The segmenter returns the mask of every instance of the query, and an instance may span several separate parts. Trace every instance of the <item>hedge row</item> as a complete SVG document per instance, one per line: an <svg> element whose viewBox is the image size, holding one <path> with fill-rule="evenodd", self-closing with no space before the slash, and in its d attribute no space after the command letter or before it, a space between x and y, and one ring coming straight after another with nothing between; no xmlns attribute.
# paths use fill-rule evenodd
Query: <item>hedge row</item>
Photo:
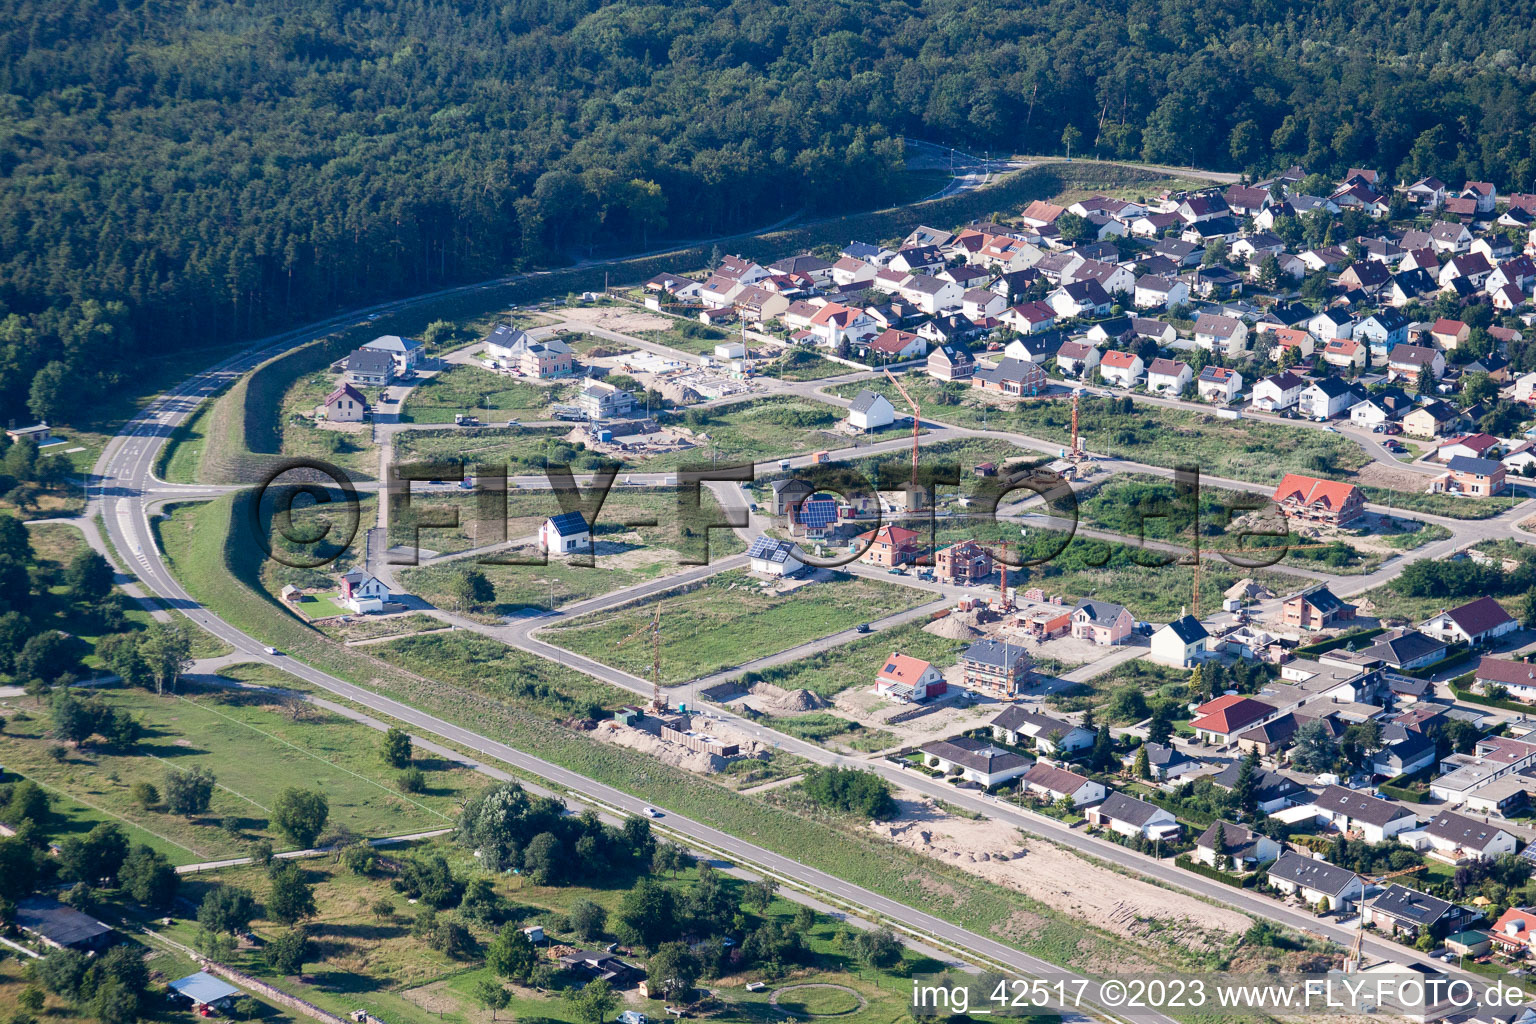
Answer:
<svg viewBox="0 0 1536 1024"><path fill-rule="evenodd" d="M1239 876L1220 871L1210 866L1195 860L1187 854L1182 854L1175 858L1176 866L1235 888L1248 889L1257 888L1266 876L1264 871L1257 871L1245 876Z"/></svg>

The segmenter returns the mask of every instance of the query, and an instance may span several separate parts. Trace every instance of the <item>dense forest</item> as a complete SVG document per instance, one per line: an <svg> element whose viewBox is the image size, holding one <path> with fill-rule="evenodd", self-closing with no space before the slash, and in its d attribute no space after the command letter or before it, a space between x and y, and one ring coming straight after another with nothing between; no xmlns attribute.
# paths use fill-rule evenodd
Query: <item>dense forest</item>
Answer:
<svg viewBox="0 0 1536 1024"><path fill-rule="evenodd" d="M1082 134L1077 153L1258 170L1301 160L1313 172L1372 165L1389 175L1492 179L1505 189L1529 189L1536 174L1536 26L1528 8L1465 0L1416 0L1368 18L1340 0L1303 4L1050 0L1022 5L980 0L818 0L790 5L763 0L373 0L186 0L0 0L0 408L64 416L122 380L137 353L227 342L350 304L582 256L759 225L788 212L868 207L895 194L904 135L994 151L1056 152L1069 125Z"/></svg>

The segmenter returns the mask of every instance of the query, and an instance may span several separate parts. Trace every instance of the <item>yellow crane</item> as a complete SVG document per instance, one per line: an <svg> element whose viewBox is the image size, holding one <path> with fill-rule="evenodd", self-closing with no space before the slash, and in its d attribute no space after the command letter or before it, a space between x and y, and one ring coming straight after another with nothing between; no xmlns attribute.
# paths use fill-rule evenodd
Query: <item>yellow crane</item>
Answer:
<svg viewBox="0 0 1536 1024"><path fill-rule="evenodd" d="M915 492L918 484L919 439L920 431L920 407L888 367L882 367L885 375L911 408L913 425L912 448L912 476L911 481L914 492L913 501L917 500Z"/></svg>
<svg viewBox="0 0 1536 1024"><path fill-rule="evenodd" d="M662 694L660 683L661 649L661 605L659 601L654 610L652 618L627 636L616 642L615 647L621 647L633 640L649 637L652 641L653 653L652 675L653 689L651 705L653 712L664 712L668 710L667 703Z"/></svg>

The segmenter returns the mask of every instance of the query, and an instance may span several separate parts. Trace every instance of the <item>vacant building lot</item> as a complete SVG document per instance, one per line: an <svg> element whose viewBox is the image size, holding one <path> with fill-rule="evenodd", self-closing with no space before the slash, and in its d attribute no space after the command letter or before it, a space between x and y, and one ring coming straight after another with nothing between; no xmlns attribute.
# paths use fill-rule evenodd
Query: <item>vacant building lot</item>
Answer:
<svg viewBox="0 0 1536 1024"><path fill-rule="evenodd" d="M661 673L663 684L674 684L738 666L826 635L921 604L930 596L926 592L832 572L819 572L814 582L783 588L764 584L744 571L728 571L710 578L697 588L682 593L674 592L617 611L596 613L553 626L542 634L547 641L644 678L651 676L652 649L649 643L633 643L621 648L616 643L644 625L653 613L653 602L660 601L662 618Z"/></svg>
<svg viewBox="0 0 1536 1024"><path fill-rule="evenodd" d="M400 419L407 422L428 423L453 423L455 414L473 415L485 422L550 418L549 404L566 399L574 390L574 384L559 382L528 382L470 364L460 364L451 367L411 390L402 407Z"/></svg>
<svg viewBox="0 0 1536 1024"><path fill-rule="evenodd" d="M126 710L145 726L145 735L132 750L91 747L70 750L62 762L53 759L50 710L26 698L13 699L0 747L7 768L92 811L79 817L82 832L104 819L156 838L153 844L178 864L242 855L250 841L269 838L279 850L293 845L267 821L277 794L289 787L320 789L329 799L329 829L376 837L447 827L458 802L484 782L480 775L428 758L417 762L429 771L427 789L414 795L400 792L395 774L379 757L380 732L282 694L200 686L188 680L177 695L159 696L139 690L104 690L99 695L109 708ZM167 771L198 767L212 772L217 782L208 812L186 817L136 803L131 790L140 781L162 789ZM278 672L252 666L234 666L225 673L239 681L281 685Z"/></svg>

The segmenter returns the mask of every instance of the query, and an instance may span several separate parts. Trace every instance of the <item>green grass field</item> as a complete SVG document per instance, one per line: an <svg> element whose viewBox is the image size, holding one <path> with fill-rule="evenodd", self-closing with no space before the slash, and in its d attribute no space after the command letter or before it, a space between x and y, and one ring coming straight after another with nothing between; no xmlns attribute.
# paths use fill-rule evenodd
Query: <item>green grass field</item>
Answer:
<svg viewBox="0 0 1536 1024"><path fill-rule="evenodd" d="M662 604L662 682L675 684L746 663L830 633L918 605L928 599L926 592L845 575L827 582L817 582L785 594L765 594L747 572L735 571L718 574L696 589L681 594L669 593L657 598ZM552 627L542 634L550 642L629 672L649 678L651 655L648 645L614 646L651 616L652 600L626 608L584 616Z"/></svg>
<svg viewBox="0 0 1536 1024"><path fill-rule="evenodd" d="M853 686L870 687L885 657L896 651L943 666L951 664L966 644L925 632L920 621L874 632L812 656L750 673L744 682L762 681L787 689L805 689L828 698Z"/></svg>
<svg viewBox="0 0 1536 1024"><path fill-rule="evenodd" d="M126 709L144 724L147 735L131 753L91 748L73 752L62 765L51 758L48 708L28 707L26 722L13 719L0 739L5 765L94 812L63 808L68 818L88 828L98 820L114 820L157 838L156 846L179 864L241 854L249 841L268 837L279 849L291 846L267 821L276 794L288 786L321 789L329 799L331 826L367 836L386 836L450 825L454 806L484 780L475 773L425 758L430 787L422 794L402 795L378 753L381 733L366 726L292 700L266 694L187 685L180 696L160 696L136 690L107 690L101 695L110 707ZM191 819L140 807L131 799L132 784L144 780L159 787L168 768L204 767L216 775L217 786L209 813ZM228 674L247 683L283 685L283 674L253 666L236 666ZM238 826L239 838L221 826L226 820Z"/></svg>
<svg viewBox="0 0 1536 1024"><path fill-rule="evenodd" d="M564 383L540 384L531 383L470 364L458 364L450 367L414 388L402 405L401 421L425 423L453 423L455 413L474 415L486 422L525 419L548 419L550 403L562 401L573 392L574 385Z"/></svg>
<svg viewBox="0 0 1536 1024"><path fill-rule="evenodd" d="M785 380L796 381L806 381L824 379L856 371L851 368L827 359L808 349L792 349L784 355L758 368L762 373Z"/></svg>

